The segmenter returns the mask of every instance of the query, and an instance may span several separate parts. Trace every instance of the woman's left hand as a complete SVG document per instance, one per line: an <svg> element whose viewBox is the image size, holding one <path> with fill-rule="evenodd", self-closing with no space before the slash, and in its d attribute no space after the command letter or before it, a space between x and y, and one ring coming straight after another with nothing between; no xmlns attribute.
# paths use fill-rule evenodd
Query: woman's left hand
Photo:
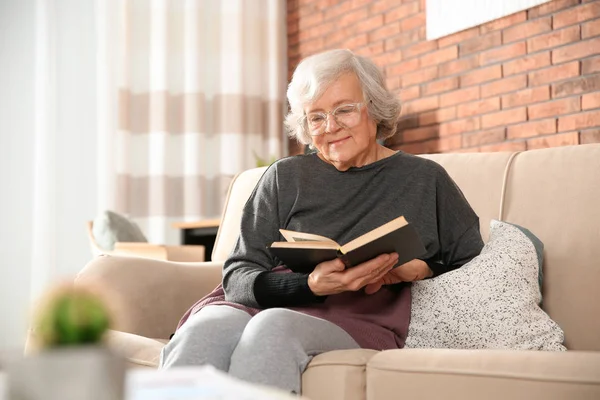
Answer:
<svg viewBox="0 0 600 400"><path fill-rule="evenodd" d="M391 270L382 278L378 281L366 285L365 290L366 294L371 294L375 293L384 285L388 285L403 282L410 282L424 279L433 275L432 271L424 261L418 259L414 259Z"/></svg>

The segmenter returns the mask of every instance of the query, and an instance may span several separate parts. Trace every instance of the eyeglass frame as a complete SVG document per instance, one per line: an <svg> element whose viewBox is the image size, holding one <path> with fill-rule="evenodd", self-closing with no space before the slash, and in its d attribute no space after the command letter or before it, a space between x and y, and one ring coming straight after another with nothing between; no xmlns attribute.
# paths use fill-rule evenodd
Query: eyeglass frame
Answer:
<svg viewBox="0 0 600 400"><path fill-rule="evenodd" d="M351 103L347 103L341 104L336 107L332 110L327 112L313 112L309 113L310 114L315 114L323 116L324 118L323 124L318 128L317 133L313 134L308 121L308 114L305 115L301 118L301 122L306 124L309 131L310 136L319 136L323 135L325 131L324 127L326 128L329 121L329 114L334 118L335 123L345 129L352 129L344 124L339 123L336 117L335 112L339 109L346 106L354 106L358 108L358 112L360 113L362 107L366 106L368 102L364 102ZM362 116L359 113L359 118ZM360 125L360 118L359 123Z"/></svg>

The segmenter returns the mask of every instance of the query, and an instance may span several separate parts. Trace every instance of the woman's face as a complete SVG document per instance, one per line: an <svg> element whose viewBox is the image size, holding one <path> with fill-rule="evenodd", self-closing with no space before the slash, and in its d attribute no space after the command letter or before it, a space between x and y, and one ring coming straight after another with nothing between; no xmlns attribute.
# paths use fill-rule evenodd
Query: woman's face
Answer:
<svg viewBox="0 0 600 400"><path fill-rule="evenodd" d="M358 167L376 161L376 151L377 146L376 137L377 126L375 121L369 117L366 105L360 108L360 122L356 126L349 128L339 126L330 114L327 119L322 134L318 136L312 136L313 144L319 152L322 159L332 164L339 170L344 171L352 167ZM312 103L305 106L304 110L306 114L314 112L330 112L340 105L352 103L360 103L364 101L363 95L359 81L354 73L348 73L341 76L326 89L322 96Z"/></svg>

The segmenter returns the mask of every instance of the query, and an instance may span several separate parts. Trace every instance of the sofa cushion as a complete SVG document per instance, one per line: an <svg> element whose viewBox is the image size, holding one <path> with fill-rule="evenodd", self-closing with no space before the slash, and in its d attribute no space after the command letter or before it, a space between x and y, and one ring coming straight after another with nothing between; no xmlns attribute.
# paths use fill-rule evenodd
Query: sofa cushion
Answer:
<svg viewBox="0 0 600 400"><path fill-rule="evenodd" d="M115 212L107 210L102 213L95 218L93 223L92 232L97 245L104 250L114 250L115 242L147 242L146 238L137 224L128 218Z"/></svg>
<svg viewBox="0 0 600 400"><path fill-rule="evenodd" d="M160 352L168 340L147 338L139 335L120 331L110 330L106 336L106 341L109 348L126 359L129 367L135 367L158 368L160 357Z"/></svg>
<svg viewBox="0 0 600 400"><path fill-rule="evenodd" d="M600 399L600 353L572 351L564 352L523 351L519 350L469 350L447 349L401 349L381 352L371 358L367 365L367 399L409 398L454 400L477 399L494 400L517 399L536 399L551 400L574 399Z"/></svg>
<svg viewBox="0 0 600 400"><path fill-rule="evenodd" d="M412 286L412 303L411 320L406 344L407 348L522 349L553 350L565 350L563 345L564 337L562 329L540 308L541 296L540 284L541 250L535 250L542 245L530 232L525 232L515 225L493 220L490 229L490 240L479 255L460 269L444 274L434 279L416 282Z"/></svg>

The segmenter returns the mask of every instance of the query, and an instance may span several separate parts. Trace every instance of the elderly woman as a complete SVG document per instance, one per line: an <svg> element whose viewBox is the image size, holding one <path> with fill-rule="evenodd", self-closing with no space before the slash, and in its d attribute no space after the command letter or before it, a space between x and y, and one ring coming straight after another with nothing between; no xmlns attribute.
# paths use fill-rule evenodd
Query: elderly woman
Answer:
<svg viewBox="0 0 600 400"><path fill-rule="evenodd" d="M291 110L285 122L296 139L315 148L317 153L286 158L274 163L264 174L244 208L239 239L225 265L222 285L187 312L174 336L161 355L161 367L200 364L210 364L236 377L257 383L268 384L299 393L301 389L301 374L313 356L323 352L339 349L366 348L379 350L402 348L407 336L411 305L410 282L433 277L459 267L478 255L483 246L478 218L456 185L441 166L431 161L381 146L378 142L395 134L400 102L386 88L382 74L372 62L347 50L334 50L306 58L297 67L287 93ZM401 215L415 226L427 250L423 259L415 259L394 269L398 254L384 254L348 270L338 259L317 264L309 275L291 272L269 253L266 246L281 239L279 228L319 234L345 243Z"/></svg>

